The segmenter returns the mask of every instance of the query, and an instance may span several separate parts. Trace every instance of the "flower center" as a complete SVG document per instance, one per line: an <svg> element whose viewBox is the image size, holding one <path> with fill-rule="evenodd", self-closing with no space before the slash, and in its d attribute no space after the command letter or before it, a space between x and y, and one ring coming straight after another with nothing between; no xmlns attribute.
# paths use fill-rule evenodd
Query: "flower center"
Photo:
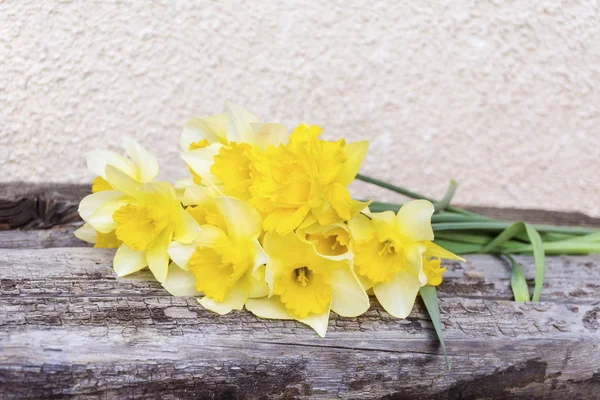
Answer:
<svg viewBox="0 0 600 400"><path fill-rule="evenodd" d="M157 207L143 205L127 204L118 209L113 215L113 219L117 225L115 232L117 238L133 250L147 250L151 244L166 227L170 222L164 211Z"/></svg>
<svg viewBox="0 0 600 400"><path fill-rule="evenodd" d="M384 256L388 255L393 254L396 252L395 248L391 240L387 240L382 243L381 248L378 253L380 256Z"/></svg>
<svg viewBox="0 0 600 400"><path fill-rule="evenodd" d="M298 268L294 270L295 277L297 282L300 286L305 287L309 284L310 278L312 276L312 272L305 266L304 267Z"/></svg>

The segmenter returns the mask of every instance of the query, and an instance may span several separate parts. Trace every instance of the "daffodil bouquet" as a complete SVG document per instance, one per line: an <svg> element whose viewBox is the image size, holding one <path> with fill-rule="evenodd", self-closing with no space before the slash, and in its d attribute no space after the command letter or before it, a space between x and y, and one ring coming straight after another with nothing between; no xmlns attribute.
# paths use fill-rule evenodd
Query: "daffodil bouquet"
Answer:
<svg viewBox="0 0 600 400"><path fill-rule="evenodd" d="M545 251L591 252L600 250L598 233L579 229L511 224L448 206L455 186L438 203L402 188L357 174L368 147L368 142L327 141L320 138L321 130L318 126L301 124L291 131L280 123L262 123L254 114L240 106L228 102L224 114L200 118L194 117L185 125L180 141L181 155L189 170L189 176L174 183L155 182L159 169L156 158L136 142L125 139L124 146L129 159L107 150L92 151L87 157L88 168L95 174L91 194L80 201L79 212L85 223L75 235L99 248L117 248L112 266L119 277L148 267L157 281L173 296L196 296L203 307L221 315L244 308L261 318L294 319L311 327L321 336L325 336L331 310L342 317L356 317L369 310L369 294L374 295L385 310L394 317L407 318L420 292L441 340L441 327L435 287L442 283L441 259L464 260L454 253L487 252L507 254L513 266L513 290L518 301L530 301L529 292L520 267L509 253L532 252L536 257L537 272L533 299L538 301L543 281ZM403 205L354 200L346 187L357 177L414 198Z"/></svg>

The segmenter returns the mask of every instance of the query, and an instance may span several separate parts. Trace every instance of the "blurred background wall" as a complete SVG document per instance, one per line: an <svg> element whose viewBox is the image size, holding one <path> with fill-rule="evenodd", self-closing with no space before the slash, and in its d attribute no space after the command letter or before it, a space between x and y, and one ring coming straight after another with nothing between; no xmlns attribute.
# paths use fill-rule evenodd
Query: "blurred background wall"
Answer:
<svg viewBox="0 0 600 400"><path fill-rule="evenodd" d="M433 196L442 196L449 179L454 178L461 184L455 200L461 204L576 210L600 216L600 10L597 1L360 1L262 1L244 2L186 1L50 1L0 0L0 180L87 182L93 177L85 168L84 152L98 147L118 150L124 134L135 138L158 155L164 180L187 174L178 154L178 136L188 116L220 113L227 99L246 106L266 121L282 121L291 127L302 121L323 126L326 138L369 139L371 146L362 171ZM360 197L384 194L363 184L353 184L354 193Z"/></svg>

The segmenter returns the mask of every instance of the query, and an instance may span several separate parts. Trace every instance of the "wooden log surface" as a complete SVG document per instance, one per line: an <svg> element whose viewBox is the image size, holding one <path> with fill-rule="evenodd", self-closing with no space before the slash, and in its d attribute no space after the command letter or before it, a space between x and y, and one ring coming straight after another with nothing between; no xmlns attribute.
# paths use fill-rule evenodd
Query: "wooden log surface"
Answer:
<svg viewBox="0 0 600 400"><path fill-rule="evenodd" d="M498 258L480 255L469 256L466 263L450 262L439 292L442 323L452 369L444 370L444 359L429 318L420 299L408 319L393 319L372 299L372 309L358 318L341 318L332 313L326 339L319 338L311 329L293 321L260 320L244 310L220 317L203 309L195 299L171 297L144 271L129 277L117 279L111 267L114 250L73 247L80 243L69 238L75 223L63 206L69 202L74 208L84 190L70 198L52 187L62 200L58 201L49 192L25 190L12 198L27 199L33 193L55 209L60 218L46 218L44 212L12 215L30 215L26 226L47 226L59 221L68 225L46 230L0 231L0 398L196 398L225 399L315 398L319 399L556 398L596 399L600 391L600 256L548 257L542 303L513 303L508 265ZM518 257L531 285L536 271L531 257Z"/></svg>

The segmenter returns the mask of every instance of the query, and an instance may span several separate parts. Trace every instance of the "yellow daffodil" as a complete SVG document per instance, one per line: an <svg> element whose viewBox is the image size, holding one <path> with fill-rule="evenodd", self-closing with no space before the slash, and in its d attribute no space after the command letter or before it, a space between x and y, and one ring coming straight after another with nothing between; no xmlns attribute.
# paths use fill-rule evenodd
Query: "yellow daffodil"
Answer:
<svg viewBox="0 0 600 400"><path fill-rule="evenodd" d="M253 159L250 167L252 179L249 188L250 197L249 202L265 215L264 226L265 231L275 231L281 234L285 234L294 230L302 224L306 226L317 221L321 226L349 220L369 204L353 200L346 187L354 178L365 155L368 145L366 141L347 144L344 140L333 142L318 139L322 128L302 124L296 128L290 137L288 145L275 147L271 146L264 152L252 152Z"/></svg>
<svg viewBox="0 0 600 400"><path fill-rule="evenodd" d="M243 166L248 164L248 157L243 150L252 147L263 149L270 145L287 144L289 133L284 125L277 123L261 123L253 113L238 105L227 102L225 113L204 118L194 117L185 125L180 142L183 151L182 156L192 174L192 178L186 181L189 184L202 184L220 187L225 186L222 190L224 194L231 196L238 197L239 193L234 190L240 185L238 181L248 171ZM229 179L232 173L235 181Z"/></svg>
<svg viewBox="0 0 600 400"><path fill-rule="evenodd" d="M372 288L375 295L386 311L395 317L404 318L410 314L419 289L430 281L434 283L441 279L441 272L434 270L435 265L429 264L432 258L463 259L432 243L434 236L431 225L431 216L434 211L433 205L427 200L415 200L404 204L396 215L390 211L368 215L360 214L349 222L352 238L352 245L355 256L355 270L365 288ZM422 262L426 259L426 269Z"/></svg>
<svg viewBox="0 0 600 400"><path fill-rule="evenodd" d="M325 335L331 310L344 317L355 317L365 312L369 306L369 299L353 271L349 259L336 260L319 255L311 244L303 240L295 233L280 235L274 232L266 232L263 241L264 247L269 257L265 272L265 279L269 286L269 297L246 300L246 308L259 317L277 319L293 319L310 326L321 336Z"/></svg>
<svg viewBox="0 0 600 400"><path fill-rule="evenodd" d="M173 238L181 242L191 242L199 234L199 226L193 218L185 212L176 196L174 188L170 184L162 182L153 182L143 183L111 165L106 165L105 177L113 190L103 191L91 194L82 200L79 207L79 212L82 217L95 231L107 234L113 232L118 240L122 242L116 253L113 265L118 276L130 274L148 266L158 281L163 282L167 276L169 258L167 252L168 245Z"/></svg>
<svg viewBox="0 0 600 400"><path fill-rule="evenodd" d="M124 157L111 151L105 150L93 150L86 155L87 167L98 176L93 180L92 189L92 193L111 190L113 189L106 179L106 166L110 165L132 178L141 182L149 182L155 179L159 171L159 166L154 156L143 147L127 137L124 141L124 147L130 159Z"/></svg>
<svg viewBox="0 0 600 400"><path fill-rule="evenodd" d="M268 258L259 243L259 237L261 233L261 217L249 204L231 197L214 197L203 187L191 187L186 190L183 203L188 206L186 210L201 226L201 232L192 243L173 242L169 247L169 256L181 269L169 275L163 285L172 295L188 295L193 292L205 294L199 301L204 307L220 314L225 314L235 309L240 311L249 297L259 297L267 295L268 289L264 280L264 265Z"/></svg>

